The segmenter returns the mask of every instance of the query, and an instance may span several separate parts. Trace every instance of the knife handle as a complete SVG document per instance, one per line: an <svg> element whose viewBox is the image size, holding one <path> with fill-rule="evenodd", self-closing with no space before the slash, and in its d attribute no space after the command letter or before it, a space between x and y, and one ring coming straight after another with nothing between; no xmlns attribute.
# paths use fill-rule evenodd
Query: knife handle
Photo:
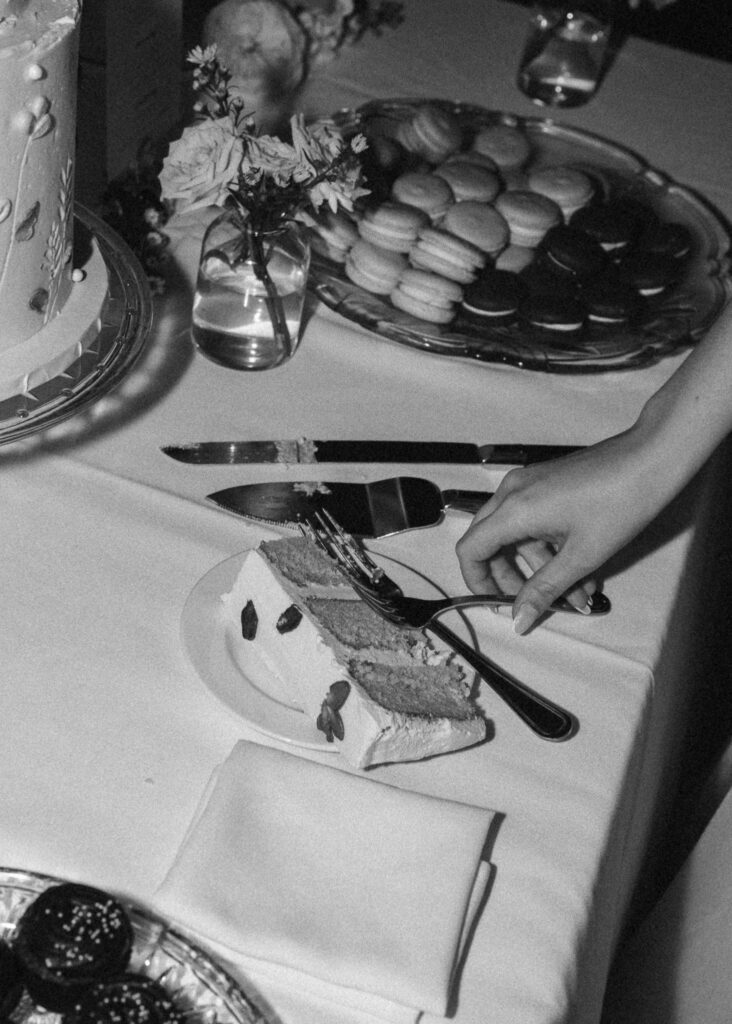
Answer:
<svg viewBox="0 0 732 1024"><path fill-rule="evenodd" d="M450 489L442 492L442 496L444 508L468 513L475 514L492 496L491 492L465 490L455 489Z"/></svg>
<svg viewBox="0 0 732 1024"><path fill-rule="evenodd" d="M578 450L582 446L573 446L530 444L487 444L479 447L480 461L484 464L525 466L562 457Z"/></svg>

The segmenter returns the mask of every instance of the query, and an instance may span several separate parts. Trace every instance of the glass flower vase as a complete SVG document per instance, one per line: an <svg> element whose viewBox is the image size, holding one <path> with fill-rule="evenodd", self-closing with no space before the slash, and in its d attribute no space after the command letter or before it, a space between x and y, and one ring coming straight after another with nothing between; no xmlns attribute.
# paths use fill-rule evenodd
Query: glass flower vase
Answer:
<svg viewBox="0 0 732 1024"><path fill-rule="evenodd" d="M290 359L299 345L310 258L310 250L305 227L294 221L287 221L271 230L256 230L251 221L234 209L226 209L210 224L203 238L192 315L192 337L198 349L211 360L226 367L242 370L262 370L278 366Z"/></svg>

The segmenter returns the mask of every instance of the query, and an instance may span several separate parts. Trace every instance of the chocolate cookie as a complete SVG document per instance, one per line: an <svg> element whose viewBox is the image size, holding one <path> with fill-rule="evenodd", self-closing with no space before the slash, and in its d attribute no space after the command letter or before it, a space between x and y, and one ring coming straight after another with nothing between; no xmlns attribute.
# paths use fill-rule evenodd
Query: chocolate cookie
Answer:
<svg viewBox="0 0 732 1024"><path fill-rule="evenodd" d="M461 306L461 312L464 318L470 322L479 325L505 323L511 321L517 314L520 302L526 290L525 285L516 273L490 269L483 272L476 282L466 289Z"/></svg>
<svg viewBox="0 0 732 1024"><path fill-rule="evenodd" d="M655 253L643 251L637 251L623 258L618 264L618 274L621 279L636 289L640 295L648 297L661 293L677 279L679 274L679 262L672 257Z"/></svg>
<svg viewBox="0 0 732 1024"><path fill-rule="evenodd" d="M63 883L45 890L29 905L18 923L14 940L14 948L26 972L26 986L32 999L48 1010L63 1012L69 1009L92 984L99 980L119 973L125 969L130 957L133 939L132 927L124 907L116 900L100 890L74 883Z"/></svg>
<svg viewBox="0 0 732 1024"><path fill-rule="evenodd" d="M643 222L637 210L621 201L589 205L579 210L571 217L570 226L582 230L600 244L603 249L614 257L628 249L639 235Z"/></svg>
<svg viewBox="0 0 732 1024"><path fill-rule="evenodd" d="M5 942L0 942L0 1020L8 1019L20 1000L24 988L23 969L19 959L13 950Z"/></svg>
<svg viewBox="0 0 732 1024"><path fill-rule="evenodd" d="M583 328L585 319L585 309L578 300L567 296L553 295L548 293L530 295L521 302L520 309L521 316L529 325L546 333L556 334L557 338L569 339L580 334Z"/></svg>
<svg viewBox="0 0 732 1024"><path fill-rule="evenodd" d="M131 972L114 978L98 982L88 989L69 1013L65 1015L64 1024L162 1024L182 1024L183 1017L161 984L151 978Z"/></svg>
<svg viewBox="0 0 732 1024"><path fill-rule="evenodd" d="M642 234L638 243L638 250L681 260L690 255L693 245L693 235L687 226L681 223L668 221L652 223Z"/></svg>
<svg viewBox="0 0 732 1024"><path fill-rule="evenodd" d="M641 300L635 288L612 274L586 282L581 291L581 298L586 308L590 324L597 328L612 328L628 323L638 312L641 306Z"/></svg>
<svg viewBox="0 0 732 1024"><path fill-rule="evenodd" d="M601 245L593 238L581 229L568 225L559 225L549 230L540 244L539 249L540 258L544 266L560 275L569 275L581 279L589 278L599 273L607 266L608 258Z"/></svg>

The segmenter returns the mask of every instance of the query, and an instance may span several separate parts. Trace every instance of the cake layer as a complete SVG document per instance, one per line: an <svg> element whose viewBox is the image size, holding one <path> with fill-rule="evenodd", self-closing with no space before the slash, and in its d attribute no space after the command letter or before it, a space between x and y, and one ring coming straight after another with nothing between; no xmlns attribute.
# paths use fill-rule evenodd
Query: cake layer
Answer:
<svg viewBox="0 0 732 1024"><path fill-rule="evenodd" d="M377 763L420 759L469 746L485 738L485 723L469 696L469 688L459 663L449 654L436 651L421 631L400 630L388 623L362 602L331 562L314 545L300 538L285 538L248 552L231 591L222 596L230 641L245 652L252 643L267 668L289 688L291 702L309 716L352 764L364 768Z"/></svg>
<svg viewBox="0 0 732 1024"><path fill-rule="evenodd" d="M70 366L97 337L100 329L100 320L108 289L108 274L105 262L97 246L94 242L90 256L83 268L83 279L74 282L62 315L56 317L29 339L20 341L10 347L0 348L0 401L17 394L25 393L53 378Z"/></svg>
<svg viewBox="0 0 732 1024"><path fill-rule="evenodd" d="M0 0L0 176L0 353L33 336L60 313L71 291L71 269L78 45L80 6L78 0Z"/></svg>

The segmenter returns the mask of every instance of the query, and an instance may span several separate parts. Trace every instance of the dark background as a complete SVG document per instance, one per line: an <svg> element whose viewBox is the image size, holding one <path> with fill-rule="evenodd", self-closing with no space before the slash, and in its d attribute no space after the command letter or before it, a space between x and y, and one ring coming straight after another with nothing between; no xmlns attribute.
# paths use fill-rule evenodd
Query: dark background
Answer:
<svg viewBox="0 0 732 1024"><path fill-rule="evenodd" d="M655 10L648 0L643 0L637 10L631 10L626 0L616 0L617 19L624 35L633 35L689 51L727 61L732 61L732 0L677 0L659 11ZM532 0L510 0L529 7Z"/></svg>
<svg viewBox="0 0 732 1024"><path fill-rule="evenodd" d="M631 10L626 0L616 0L617 18L623 32L722 60L732 61L732 0L677 0L657 12L648 0L642 0L638 10ZM184 12L186 35L185 45L189 48L200 41L200 30L206 13L218 0L184 0ZM532 0L510 0L529 7Z"/></svg>

